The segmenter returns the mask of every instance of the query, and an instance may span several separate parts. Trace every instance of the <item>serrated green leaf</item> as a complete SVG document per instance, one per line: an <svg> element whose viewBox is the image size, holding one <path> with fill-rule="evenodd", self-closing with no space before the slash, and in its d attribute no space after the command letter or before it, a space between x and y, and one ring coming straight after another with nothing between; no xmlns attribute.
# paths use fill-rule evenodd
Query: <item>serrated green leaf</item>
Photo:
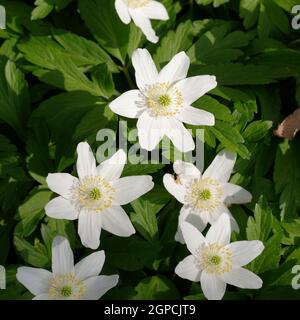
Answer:
<svg viewBox="0 0 300 320"><path fill-rule="evenodd" d="M81 16L96 39L104 48L124 64L128 45L130 28L122 23L116 12L113 1L99 0L88 0L90 1L80 0L79 3L79 10Z"/></svg>
<svg viewBox="0 0 300 320"><path fill-rule="evenodd" d="M281 219L284 220L284 219L297 217L299 213L300 201L300 175L299 164L300 160L299 153L299 142L296 140L292 142L288 142L287 140L279 144L276 156L274 174L275 189L277 194L280 194L280 200L279 198L281 213Z"/></svg>
<svg viewBox="0 0 300 320"><path fill-rule="evenodd" d="M146 278L139 283L135 288L135 290L137 293L134 297L134 299L141 300L147 300L162 299L160 300L179 299L179 293L176 287L172 281L161 275Z"/></svg>

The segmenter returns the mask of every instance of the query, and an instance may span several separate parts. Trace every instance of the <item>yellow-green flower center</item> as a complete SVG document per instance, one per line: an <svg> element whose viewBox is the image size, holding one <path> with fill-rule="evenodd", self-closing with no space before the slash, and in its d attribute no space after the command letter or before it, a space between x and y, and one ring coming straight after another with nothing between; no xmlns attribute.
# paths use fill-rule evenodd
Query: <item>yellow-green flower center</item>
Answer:
<svg viewBox="0 0 300 320"><path fill-rule="evenodd" d="M70 297L72 294L72 288L69 286L63 286L61 289L61 295L64 297Z"/></svg>
<svg viewBox="0 0 300 320"><path fill-rule="evenodd" d="M72 273L68 273L64 275L59 275L54 277L49 280L49 289L48 293L51 300L73 300L82 299L86 291L86 287L82 280L78 278Z"/></svg>
<svg viewBox="0 0 300 320"><path fill-rule="evenodd" d="M93 188L89 193L89 197L93 200L99 200L101 197L101 193L99 189L97 188Z"/></svg>
<svg viewBox="0 0 300 320"><path fill-rule="evenodd" d="M158 99L158 100L161 105L161 106L165 107L170 105L171 101L170 97L168 95L165 94L161 95Z"/></svg>
<svg viewBox="0 0 300 320"><path fill-rule="evenodd" d="M211 260L211 263L215 265L219 265L221 262L221 258L219 256L215 255L216 256L212 256L210 262Z"/></svg>
<svg viewBox="0 0 300 320"><path fill-rule="evenodd" d="M208 189L204 189L200 191L199 194L199 198L202 200L209 200L211 197L211 191Z"/></svg>
<svg viewBox="0 0 300 320"><path fill-rule="evenodd" d="M205 270L207 273L212 274L221 275L228 272L232 270L233 264L232 258L232 254L231 250L224 246L216 243L214 243L198 249L199 252L197 253L198 257L198 265L201 270Z"/></svg>
<svg viewBox="0 0 300 320"><path fill-rule="evenodd" d="M110 182L106 180L100 176L88 176L75 183L72 189L72 198L73 202L79 209L83 208L89 211L98 213L102 211L111 207L115 191Z"/></svg>
<svg viewBox="0 0 300 320"><path fill-rule="evenodd" d="M168 117L173 116L179 113L184 103L183 95L179 89L175 85L165 82L167 83L158 83L150 86L145 89L146 102L147 106L156 118L161 116Z"/></svg>
<svg viewBox="0 0 300 320"><path fill-rule="evenodd" d="M191 183L188 187L188 192L186 196L186 201L191 207L197 211L206 212L211 212L221 204L223 200L222 201L223 192L221 184L217 181L213 179L209 178L201 178Z"/></svg>

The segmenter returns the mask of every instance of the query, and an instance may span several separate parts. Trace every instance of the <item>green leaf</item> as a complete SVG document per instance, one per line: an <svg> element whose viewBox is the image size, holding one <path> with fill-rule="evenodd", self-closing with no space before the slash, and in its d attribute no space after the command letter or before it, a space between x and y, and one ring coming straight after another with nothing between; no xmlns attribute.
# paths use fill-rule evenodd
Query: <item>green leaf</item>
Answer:
<svg viewBox="0 0 300 320"><path fill-rule="evenodd" d="M237 129L236 129L230 124L229 123L217 120L215 126L213 127L207 127L205 130L212 132L215 137L221 142L224 147L234 152L236 152L243 158L249 158L250 154L247 148L243 145L244 141L243 137L242 136Z"/></svg>
<svg viewBox="0 0 300 320"><path fill-rule="evenodd" d="M158 186L156 185L154 189L142 197L130 203L135 212L130 214L130 217L134 225L139 232L144 236L146 240L151 241L158 239L158 229L156 215L166 204L171 198L169 194L165 190L162 186Z"/></svg>
<svg viewBox="0 0 300 320"><path fill-rule="evenodd" d="M219 64L236 60L244 54L240 48L245 47L248 45L250 38L245 32L239 31L230 32L231 26L227 24L224 24L220 26L214 27L210 30L206 31L194 44L189 50L188 53L192 63L197 62L197 63L212 64Z"/></svg>
<svg viewBox="0 0 300 320"><path fill-rule="evenodd" d="M284 229L291 235L293 236L300 237L300 219L298 218L299 219L294 219L290 221L286 222L282 222L281 224Z"/></svg>
<svg viewBox="0 0 300 320"><path fill-rule="evenodd" d="M280 31L286 34L288 34L290 30L290 26L288 18L278 5L275 0L241 0L240 5L240 15L244 20L244 26L248 29L252 27L258 23L258 32L260 37L265 38L274 33Z"/></svg>
<svg viewBox="0 0 300 320"><path fill-rule="evenodd" d="M165 64L171 60L173 56L181 51L186 51L191 47L194 33L193 23L189 20L185 22L178 25L176 31L171 30L160 42L160 45L155 54L153 58L155 62L159 65Z"/></svg>
<svg viewBox="0 0 300 320"><path fill-rule="evenodd" d="M62 48L59 44L49 37L43 36L35 36L37 37L32 37L27 41L19 45L19 48L23 53L26 59L32 63L37 65L43 69L36 69L32 72L43 81L57 87L70 91L75 91L80 90L89 92L94 95L99 97L102 93L97 83L90 81L86 75L78 67L82 61L82 57L79 56L81 60L78 64L78 56L74 56L66 50ZM92 59L89 63L95 63ZM83 40L82 42L86 44Z"/></svg>
<svg viewBox="0 0 300 320"><path fill-rule="evenodd" d="M224 4L229 2L231 0L196 0L196 2L200 5L205 5L214 4L212 5L216 8Z"/></svg>
<svg viewBox="0 0 300 320"><path fill-rule="evenodd" d="M138 175L147 174L152 174L157 172L163 168L164 166L164 164L142 164L138 166L136 164L132 164L128 162L126 164L122 173L122 176Z"/></svg>
<svg viewBox="0 0 300 320"><path fill-rule="evenodd" d="M298 217L300 204L300 173L299 164L300 160L299 149L299 141L295 140L291 142L287 141L287 140L279 144L276 156L274 172L274 176L275 188L276 192L279 196L279 200L281 212L281 219L284 220L284 219Z"/></svg>
<svg viewBox="0 0 300 320"><path fill-rule="evenodd" d="M281 232L277 232L279 233L274 234L269 240L264 243L265 244L265 248L261 255L256 258L255 260L250 263L250 269L255 273L263 273L270 270L274 270L278 268L281 255L281 246L280 244L282 239L283 233Z"/></svg>
<svg viewBox="0 0 300 320"><path fill-rule="evenodd" d="M42 19L49 15L52 11L54 8L58 11L59 11L65 8L68 4L72 2L74 0L36 0L35 3L34 3L36 7L34 9L31 14L31 19L33 20Z"/></svg>
<svg viewBox="0 0 300 320"><path fill-rule="evenodd" d="M255 121L249 124L242 134L245 140L247 140L249 142L256 142L260 140L266 136L266 135L272 127L273 123L271 121L267 121L257 120L259 121Z"/></svg>
<svg viewBox="0 0 300 320"><path fill-rule="evenodd" d="M146 266L151 265L156 256L161 248L159 243L149 243L141 239L137 236L132 236L129 238L109 237L102 240L101 241L102 246L106 253L107 262L111 265L124 270L132 271L136 271L142 269Z"/></svg>
<svg viewBox="0 0 300 320"><path fill-rule="evenodd" d="M54 6L53 1L51 0L36 0L34 4L35 4L36 8L32 11L31 18L33 20L42 19L44 18L53 10Z"/></svg>
<svg viewBox="0 0 300 320"><path fill-rule="evenodd" d="M44 101L35 111L32 116L29 122L33 124L37 122L44 121L49 126L51 134L52 141L56 143L56 158L60 159L62 155L70 157L74 160L75 145L86 138L91 135L96 136L97 131L101 128L109 128L111 112L105 113L106 109L100 99L86 92L78 92L65 93L55 96L53 96L49 99Z"/></svg>
<svg viewBox="0 0 300 320"><path fill-rule="evenodd" d="M21 139L25 139L25 129L26 121L28 117L30 109L29 108L29 101L28 86L24 76L22 72L16 67L15 63L9 60L2 56L0 56L0 119L8 123L11 127L15 129Z"/></svg>
<svg viewBox="0 0 300 320"><path fill-rule="evenodd" d="M30 244L29 242L15 234L14 239L14 243L16 250L21 257L25 260L25 262L35 267L42 268L49 268L51 264L51 257L50 257L46 247L37 240L35 241L34 245Z"/></svg>
<svg viewBox="0 0 300 320"><path fill-rule="evenodd" d="M93 70L92 74L92 78L94 82L98 84L99 88L101 91L101 96L106 97L104 98L109 98L114 94L115 90L115 88L113 80L112 75L108 69L106 64L101 64L97 66Z"/></svg>
<svg viewBox="0 0 300 320"><path fill-rule="evenodd" d="M37 227L39 222L44 216L44 209L45 205L49 202L52 194L53 193L46 188L41 187L33 190L32 194L30 196L18 209L17 216L18 220L21 220L16 227L15 234L21 237L28 237Z"/></svg>
<svg viewBox="0 0 300 320"><path fill-rule="evenodd" d="M279 79L297 75L297 71L289 68L284 67L284 65L277 65L272 68L260 62L260 64L255 64L229 63L225 63L206 65L201 65L195 64L191 66L190 73L192 76L201 75L206 75L208 74L215 75L217 80L218 84L231 86L230 85L238 86L247 85L260 85L274 83L278 79Z"/></svg>
<svg viewBox="0 0 300 320"><path fill-rule="evenodd" d="M193 102L193 106L207 111L213 113L216 119L228 122L231 122L233 119L230 110L224 105L220 103L215 99L207 95L205 95L199 99L194 103Z"/></svg>
<svg viewBox="0 0 300 320"><path fill-rule="evenodd" d="M128 25L124 25L119 18L116 12L113 1L101 0L91 0L87 1L83 0L79 0L79 8L80 14L86 24L98 42L110 53L118 59L124 64L128 45L130 29Z"/></svg>
<svg viewBox="0 0 300 320"><path fill-rule="evenodd" d="M264 198L261 198L258 203L255 207L254 217L249 217L246 231L248 240L260 240L264 243L265 247L262 253L255 260L250 263L250 268L253 272L258 273L262 273L271 270L276 269L279 265L281 254L281 243L283 235L282 231L276 231L272 237L271 234L274 223L274 219L271 208L268 205Z"/></svg>
<svg viewBox="0 0 300 320"><path fill-rule="evenodd" d="M98 45L94 42L85 38L72 33L65 30L56 29L52 29L52 34L54 38L63 48L71 57L71 58L77 66L82 67L88 68L92 66L96 66L105 63L109 71L114 72L118 71L117 67L110 56Z"/></svg>
<svg viewBox="0 0 300 320"><path fill-rule="evenodd" d="M161 275L157 275L159 276L154 276L143 279L135 288L135 290L137 293L134 297L134 299L141 300L153 300L157 299L162 300L179 299L180 296L178 290L172 281Z"/></svg>
<svg viewBox="0 0 300 320"><path fill-rule="evenodd" d="M264 242L268 239L271 233L273 224L273 219L272 210L267 203L264 197L260 197L259 202L255 206L254 217L249 217L246 231L248 240L260 240Z"/></svg>
<svg viewBox="0 0 300 320"><path fill-rule="evenodd" d="M52 244L54 238L59 235L64 237L67 238L72 248L75 244L76 238L76 231L74 225L75 224L71 221L66 220L62 219L53 219L49 218L47 224L42 224L41 228L41 232L43 240L47 248L49 256L51 256L51 252Z"/></svg>

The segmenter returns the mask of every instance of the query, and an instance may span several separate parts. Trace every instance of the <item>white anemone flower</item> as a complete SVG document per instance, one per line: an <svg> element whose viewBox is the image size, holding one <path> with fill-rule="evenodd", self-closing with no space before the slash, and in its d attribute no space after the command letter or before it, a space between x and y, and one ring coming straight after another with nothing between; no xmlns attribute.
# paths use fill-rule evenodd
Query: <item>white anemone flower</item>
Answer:
<svg viewBox="0 0 300 320"><path fill-rule="evenodd" d="M175 269L175 273L182 278L196 282L200 281L202 290L207 299L212 300L219 300L223 298L226 288L226 283L244 289L258 289L262 287L262 280L254 273L242 267L246 265L258 256L264 250L264 246L262 242L257 240L251 241L239 241L230 243L230 237L231 233L230 222L228 215L224 214L209 229L205 237L191 224L187 222L182 222L182 231L187 247L191 254L181 261Z"/></svg>
<svg viewBox="0 0 300 320"><path fill-rule="evenodd" d="M178 231L175 237L176 240L183 243L183 240L180 228L181 223L186 220L191 223L202 232L208 223L212 224L219 218L222 213L226 213L230 218L233 230L238 232L239 228L237 223L231 214L227 206L233 204L242 204L251 202L252 198L251 194L243 188L237 185L228 182L235 164L237 154L224 150L218 154L210 165L202 175L200 171L197 167L190 163L181 161L175 161L173 167L178 179L176 179L170 174L164 174L163 181L165 187L177 200L183 204L179 217L179 224Z"/></svg>
<svg viewBox="0 0 300 320"><path fill-rule="evenodd" d="M54 192L60 195L52 200L46 205L45 210L47 215L51 218L73 220L78 219L78 233L84 246L94 249L98 248L100 241L100 233L102 228L111 233L123 237L127 237L136 232L127 214L121 206L129 203L138 198L153 188L152 176L132 176L120 178L122 172L126 161L126 153L121 149L113 155L110 159L103 161L100 165L96 166L96 162L90 146L85 142L80 142L77 147L77 167L78 179L67 173L56 173L47 175L47 183L49 188Z"/></svg>
<svg viewBox="0 0 300 320"><path fill-rule="evenodd" d="M176 148L184 153L193 150L195 146L192 136L188 130L184 127L183 122L192 125L202 125L213 126L215 122L214 115L206 111L192 107L191 104L199 98L217 86L216 76L204 75L186 78L190 63L189 57L183 52L176 54L168 64L158 73L155 65L149 52L145 49L138 49L133 52L132 61L135 71L136 82L139 90L133 90L127 91L110 103L111 110L117 114L130 118L138 118L137 124L139 143L142 148L149 151L153 150L165 135L171 140Z"/></svg>
<svg viewBox="0 0 300 320"><path fill-rule="evenodd" d="M118 275L108 275L98 276L102 269L105 259L105 255L104 251L100 251L90 254L79 262L74 267L74 260L73 253L70 247L69 241L65 237L57 236L52 243L52 273L46 269L27 267L18 267L17 272L16 279L34 295L34 300L97 300L103 296L106 292L117 285L119 277Z"/></svg>
<svg viewBox="0 0 300 320"><path fill-rule="evenodd" d="M136 26L139 27L146 37L148 41L153 43L157 43L159 39L156 35L151 25L150 19L161 20L165 21L169 19L168 13L164 5L157 1L149 0L115 0L115 7L118 14L122 22L128 25L132 19Z"/></svg>

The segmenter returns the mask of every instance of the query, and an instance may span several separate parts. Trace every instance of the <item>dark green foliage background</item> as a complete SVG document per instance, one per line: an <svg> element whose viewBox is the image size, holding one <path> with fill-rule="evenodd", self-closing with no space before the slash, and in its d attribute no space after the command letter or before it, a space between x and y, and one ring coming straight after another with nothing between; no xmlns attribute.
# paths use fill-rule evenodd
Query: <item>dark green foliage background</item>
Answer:
<svg viewBox="0 0 300 320"><path fill-rule="evenodd" d="M107 108L109 101L135 85L130 56L136 47L145 47L151 52L158 67L163 67L178 51L185 50L192 61L189 75L212 74L217 75L218 87L196 102L195 106L213 112L217 120L214 127L205 128L205 160L207 165L219 150L225 147L239 154L231 181L248 189L253 195L253 202L246 206L233 206L231 210L241 227L240 235L233 234L233 240L261 239L266 247L262 255L248 266L264 280L262 290L242 290L229 287L224 299L300 299L300 292L291 288L292 267L300 262L300 144L299 137L290 142L274 137L273 130L281 120L300 105L300 50L299 32L291 29L291 7L299 2L295 0L162 0L171 16L169 21L152 23L161 39L157 45L150 44L133 24L123 25L116 14L112 0L56 0L0 1L7 9L7 29L0 31L1 44L0 51L0 263L7 268L7 290L0 290L0 299L29 299L33 297L15 279L16 268L20 265L51 268L51 241L57 233L68 237L74 250L77 261L91 251L82 247L76 232L77 223L45 217L44 206L53 195L44 183L48 172L69 172L75 174L76 144L86 139L95 151L101 143L96 141L97 131L102 128L117 130L119 118ZM137 231L137 235L127 238L120 238L103 232L100 248L105 250L107 256L104 273L120 273L120 284L103 297L109 299L204 299L200 285L178 278L174 273L175 266L187 253L186 248L174 241L180 204L165 191L161 183L164 172L172 172L172 166L154 165L127 165L124 174L153 174L156 187L148 194L125 207ZM135 121L129 121L130 127L135 128Z"/></svg>

